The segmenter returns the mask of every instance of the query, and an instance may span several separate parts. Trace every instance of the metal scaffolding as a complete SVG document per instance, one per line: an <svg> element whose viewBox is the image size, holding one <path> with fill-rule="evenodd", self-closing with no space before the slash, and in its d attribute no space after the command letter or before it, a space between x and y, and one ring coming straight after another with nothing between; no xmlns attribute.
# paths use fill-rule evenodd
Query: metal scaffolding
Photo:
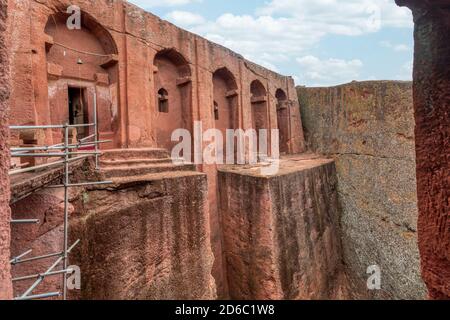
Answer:
<svg viewBox="0 0 450 320"><path fill-rule="evenodd" d="M94 97L94 123L82 124L45 125L27 126L10 126L10 130L62 129L64 133L64 142L56 145L16 148L11 148L11 157L41 157L61 158L61 160L25 168L14 169L8 173L10 176L52 167L63 167L63 172L62 177L63 183L59 185L55 185L45 186L45 188L64 188L63 249L61 252L53 253L29 258L25 258L32 253L31 249L9 260L12 266L39 260L52 258L56 258L53 264L43 273L18 277L13 279L13 282L35 279L35 281L24 293L16 297L15 300L29 300L42 299L54 297L62 297L63 301L67 299L67 276L74 272L68 266L68 258L70 253L80 243L79 239L69 246L68 240L69 224L69 189L75 187L110 184L111 181L88 182L78 183L70 183L69 166L72 162L95 156L95 169L99 170L99 144L111 141L98 141L97 111L96 100ZM33 292L45 278L58 275L62 275L62 292L52 292L33 295ZM94 128L94 134L88 136L75 143L69 143L69 130L73 128L79 128L81 127L90 127ZM40 220L31 218L20 220L11 220L11 224L17 225L32 224L38 224ZM93 147L94 151L81 152L73 151L81 147ZM61 266L62 264L62 270L54 270Z"/></svg>

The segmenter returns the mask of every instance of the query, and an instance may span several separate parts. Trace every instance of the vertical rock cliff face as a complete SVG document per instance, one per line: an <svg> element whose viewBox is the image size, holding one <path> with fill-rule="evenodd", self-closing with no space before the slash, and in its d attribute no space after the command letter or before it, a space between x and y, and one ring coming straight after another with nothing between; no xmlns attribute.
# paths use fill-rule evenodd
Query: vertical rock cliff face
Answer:
<svg viewBox="0 0 450 320"><path fill-rule="evenodd" d="M7 0L0 0L0 299L10 299L12 296L12 289L9 260L10 258L10 223L9 194L9 178L8 174L9 162L9 151L8 142L9 138L8 121L8 101L10 92L9 77L9 64L7 50L6 34Z"/></svg>
<svg viewBox="0 0 450 320"><path fill-rule="evenodd" d="M81 246L75 250L71 263L80 266L82 273L82 289L78 294L74 294L71 298L92 299L125 299L129 300L166 299L216 299L216 287L212 274L213 255L210 241L206 175L192 172L173 172L162 175L127 178L106 188L84 192L75 203L75 209L72 220L71 240L82 239Z"/></svg>
<svg viewBox="0 0 450 320"><path fill-rule="evenodd" d="M69 290L69 299L108 300L115 299L137 300L170 299L213 299L217 298L216 285L211 271L214 259L211 247L209 211L207 196L207 179L205 174L187 170L158 172L162 165L151 168L154 172L139 174L141 167L133 172L137 175L125 175L131 168L116 169L125 176L110 178L115 182L107 185L71 188L69 196L69 213L70 217L69 236L69 246L79 239L80 243L69 256L69 265L79 267L81 274L81 289ZM30 213L40 222L36 224L12 227L11 249L14 256L32 248L32 256L39 256L62 251L63 240L64 189L59 188L48 188L34 193L12 205L12 214L15 219L29 218ZM72 165L70 178L72 182L101 181L105 174L112 174L111 170L104 169L100 172L93 170L93 163L81 162ZM13 277L42 273L55 262L55 257L16 265L13 269ZM26 188L31 189L52 174L42 171L40 175L31 174L25 181L13 179L11 198L16 199ZM47 278L34 290L33 294L61 291L62 282L59 276ZM20 296L35 280L14 282L14 292ZM58 183L58 179L53 178L53 184Z"/></svg>
<svg viewBox="0 0 450 320"><path fill-rule="evenodd" d="M418 229L419 233L419 242L422 264L422 273L429 290L430 297L434 299L450 299L450 145L450 44L448 37L450 30L450 1L431 1L397 0L399 5L406 5L412 9L415 22L414 93L414 107L416 122L417 181L419 213Z"/></svg>
<svg viewBox="0 0 450 320"><path fill-rule="evenodd" d="M319 299L344 298L348 296L345 290L340 239L335 170L333 161L325 159L310 159L304 157L300 159L283 160L279 174L270 177L258 175L258 168L226 167L219 170L220 208L224 231L224 255L226 262L229 290L231 299Z"/></svg>
<svg viewBox="0 0 450 320"><path fill-rule="evenodd" d="M32 253L26 258L60 252L63 250L63 227L64 205L64 194L63 190L55 189L46 189L34 193L28 197L11 205L12 215L13 219L27 219L31 218L40 220L39 224L19 225L14 225L11 229L11 250L12 256L17 256L28 250L32 249ZM28 275L37 274L44 272L58 259L53 257L48 259L41 259L36 261L18 264L12 267L12 275L14 278ZM34 290L33 294L42 294L50 292L62 291L62 284L61 277L55 276L48 277ZM14 282L14 296L20 296L34 283L36 279ZM12 179L12 195L14 198L15 184L15 179ZM72 212L73 208L68 208Z"/></svg>
<svg viewBox="0 0 450 320"><path fill-rule="evenodd" d="M420 275L420 265L417 241L417 198L415 172L414 126L411 82L364 82L350 84L329 88L298 88L306 139L309 148L315 152L335 158L337 171L339 200L342 208L341 225L345 261L356 282L367 282L367 268L372 265L380 265L382 273L382 290L372 292L376 297L421 299L426 297L426 291Z"/></svg>

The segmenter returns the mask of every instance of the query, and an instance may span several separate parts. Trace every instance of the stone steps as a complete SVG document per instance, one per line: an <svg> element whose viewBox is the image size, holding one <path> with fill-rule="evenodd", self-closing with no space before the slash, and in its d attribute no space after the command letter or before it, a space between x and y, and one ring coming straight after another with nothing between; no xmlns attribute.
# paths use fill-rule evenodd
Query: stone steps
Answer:
<svg viewBox="0 0 450 320"><path fill-rule="evenodd" d="M100 163L102 167L110 168L115 167L132 167L138 165L150 165L168 163L172 163L171 159L169 158L163 158L161 159L140 159L118 160L106 160L102 159L101 158Z"/></svg>
<svg viewBox="0 0 450 320"><path fill-rule="evenodd" d="M176 164L170 159L169 154L166 149L145 148L143 149L117 149L104 151L100 161L102 174L105 179L132 178L146 175L176 172L196 171L196 166L190 163L186 163Z"/></svg>
<svg viewBox="0 0 450 320"><path fill-rule="evenodd" d="M103 160L120 160L141 159L170 159L170 154L166 149L152 148L143 148L139 149L135 148L129 149L119 149L105 150L101 158Z"/></svg>
<svg viewBox="0 0 450 320"><path fill-rule="evenodd" d="M177 165L170 163L172 164L166 164L144 165L139 165L131 167L127 166L123 167L118 167L108 168L102 169L102 173L104 174L105 178L112 178L133 176L137 176L151 174L168 172L177 171L195 171L195 165L191 164L185 164Z"/></svg>

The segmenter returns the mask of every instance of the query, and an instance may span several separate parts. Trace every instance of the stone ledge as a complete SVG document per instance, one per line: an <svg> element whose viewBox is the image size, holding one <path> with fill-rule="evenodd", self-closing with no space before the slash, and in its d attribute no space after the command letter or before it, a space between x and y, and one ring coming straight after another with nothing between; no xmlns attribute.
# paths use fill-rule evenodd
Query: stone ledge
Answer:
<svg viewBox="0 0 450 320"><path fill-rule="evenodd" d="M19 174L15 175L11 177L11 203L13 203L40 189L44 188L50 184L58 184L59 180L62 178L64 171L63 165L59 165L59 166L51 168L36 170L36 172L31 172ZM82 167L85 160L80 160L74 162L70 164L70 170L71 172Z"/></svg>
<svg viewBox="0 0 450 320"><path fill-rule="evenodd" d="M347 299L354 294L346 280L347 276L342 260L342 249L340 244L339 209L336 190L337 178L333 160L324 158L311 154L304 154L281 159L279 174L264 176L259 174L260 165L252 166L226 166L219 169L219 207L223 221L224 251L231 299L246 300L264 300Z"/></svg>
<svg viewBox="0 0 450 320"><path fill-rule="evenodd" d="M269 166L269 163L261 163L253 165L226 165L218 166L218 172L224 172L235 174L246 175L263 179L268 179L273 177L287 175L299 171L311 169L326 164L333 163L334 159L325 158L322 156L310 153L300 154L301 155L285 156L281 157L280 162L280 169L277 174L269 175L265 175L261 174L261 168Z"/></svg>

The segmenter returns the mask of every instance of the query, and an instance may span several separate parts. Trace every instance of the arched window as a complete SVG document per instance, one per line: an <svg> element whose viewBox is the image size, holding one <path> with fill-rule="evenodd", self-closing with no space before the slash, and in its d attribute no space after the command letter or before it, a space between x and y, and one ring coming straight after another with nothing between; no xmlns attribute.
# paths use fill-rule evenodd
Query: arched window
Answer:
<svg viewBox="0 0 450 320"><path fill-rule="evenodd" d="M164 89L164 88L160 88L158 92L158 111L162 113L169 113L169 96L167 90Z"/></svg>

